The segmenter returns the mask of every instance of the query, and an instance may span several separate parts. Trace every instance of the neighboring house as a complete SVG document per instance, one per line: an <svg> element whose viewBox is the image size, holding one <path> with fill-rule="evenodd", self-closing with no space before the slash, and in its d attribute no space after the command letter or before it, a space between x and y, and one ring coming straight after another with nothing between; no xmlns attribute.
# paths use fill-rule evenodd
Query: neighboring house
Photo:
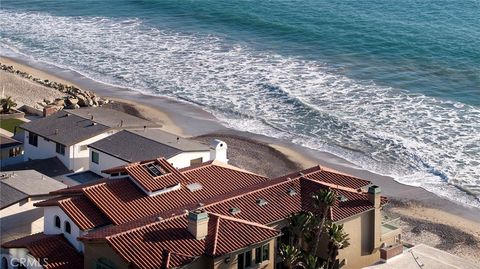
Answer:
<svg viewBox="0 0 480 269"><path fill-rule="evenodd" d="M1 241L4 242L27 235L43 231L43 210L33 206L33 204L53 197L49 192L65 188L66 185L44 175L33 170L18 171L0 172L0 203L1 209L0 213L1 233Z"/></svg>
<svg viewBox="0 0 480 269"><path fill-rule="evenodd" d="M180 137L158 129L143 129L141 130L124 130L95 142L89 145L90 159L89 167L91 171L103 176L109 176L102 171L110 168L148 159L153 159L163 157L176 168L182 168L198 164L212 160L218 160L227 164L227 146L225 142L218 140L214 140L210 146L201 143L193 140Z"/></svg>
<svg viewBox="0 0 480 269"><path fill-rule="evenodd" d="M138 162L106 170L113 177L52 192L59 197L35 204L44 208L46 235L61 234L79 252L83 253L84 268L216 268L276 268L280 262L277 256L278 244L287 240L281 231L286 228L287 223L285 219L290 214L306 210L319 214L319 209L313 206L312 194L326 188L332 188L337 194L337 199L328 214L329 221L345 224L345 231L350 234L350 247L339 252L338 261L342 268L357 268L374 263L380 259L380 250L383 244L393 245L399 241L400 229L383 232L382 226L381 209L387 200L380 195L380 188L366 181L317 166L274 179L269 179L221 162L212 161L178 170L163 158L154 160ZM4 257L9 261L15 258L21 244L10 243L1 245L6 248ZM44 238L36 243L34 236L26 238L32 248L43 242ZM41 257L30 252L35 259Z"/></svg>
<svg viewBox="0 0 480 269"><path fill-rule="evenodd" d="M439 249L424 244L420 244L405 250L403 246L396 247L398 249L392 249L391 253L386 252L382 254L382 261L370 266L363 268L366 269L395 269L399 268L404 269L435 268L452 269L479 269L478 263L471 262L466 259L451 254Z"/></svg>
<svg viewBox="0 0 480 269"><path fill-rule="evenodd" d="M23 162L23 143L12 138L0 134L0 168L10 165L16 164L22 162Z"/></svg>
<svg viewBox="0 0 480 269"><path fill-rule="evenodd" d="M113 134L122 129L150 127L158 127L153 123L112 109L100 108L82 108L84 109L64 110L43 118L20 125L19 127L25 130L24 149L24 160L43 159L57 157L70 170L77 172L89 169L89 152L87 146L92 143Z"/></svg>

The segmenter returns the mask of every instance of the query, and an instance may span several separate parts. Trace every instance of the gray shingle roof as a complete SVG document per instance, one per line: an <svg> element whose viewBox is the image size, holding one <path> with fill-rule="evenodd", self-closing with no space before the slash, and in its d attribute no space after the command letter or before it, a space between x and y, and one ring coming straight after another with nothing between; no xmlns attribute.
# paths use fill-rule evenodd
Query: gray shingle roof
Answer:
<svg viewBox="0 0 480 269"><path fill-rule="evenodd" d="M1 182L10 186L30 196L46 195L53 191L67 187L68 186L58 181L40 173L34 170L21 170L17 171L2 172L5 177L0 177Z"/></svg>
<svg viewBox="0 0 480 269"><path fill-rule="evenodd" d="M22 143L21 142L9 137L5 136L1 134L0 135L0 148L8 148L10 147L22 145Z"/></svg>
<svg viewBox="0 0 480 269"><path fill-rule="evenodd" d="M128 162L132 162L163 157L168 159L183 152L202 151L210 150L208 146L195 141L183 138L180 137L177 144L177 136L157 129L145 129L147 130L129 131L121 131L117 133L89 145L92 148L103 152Z"/></svg>
<svg viewBox="0 0 480 269"><path fill-rule="evenodd" d="M36 120L20 125L21 128L39 135L52 141L68 146L72 145L102 133L110 129L108 126L94 122L90 120L70 113L71 112L61 111L50 116Z"/></svg>
<svg viewBox="0 0 480 269"><path fill-rule="evenodd" d="M28 195L20 191L19 191L12 187L2 182L0 182L0 209L2 209L11 205L28 197Z"/></svg>
<svg viewBox="0 0 480 269"><path fill-rule="evenodd" d="M99 107L91 108L83 108L79 109L69 110L68 111L73 114L86 119L92 120L100 124L113 128L143 128L144 126L149 127L159 127L158 124L146 120L120 111L108 108Z"/></svg>

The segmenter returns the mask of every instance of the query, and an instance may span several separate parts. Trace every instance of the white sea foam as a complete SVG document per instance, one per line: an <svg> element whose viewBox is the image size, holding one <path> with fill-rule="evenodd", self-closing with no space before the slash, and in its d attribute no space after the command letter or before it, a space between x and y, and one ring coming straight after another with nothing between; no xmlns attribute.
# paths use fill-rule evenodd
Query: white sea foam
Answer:
<svg viewBox="0 0 480 269"><path fill-rule="evenodd" d="M104 18L56 17L39 13L15 13L0 9L1 44L14 47L38 59L78 71L94 79L108 83L125 86L151 94L161 94L194 103L211 112L227 125L243 130L291 140L295 143L337 154L366 169L394 177L400 182L425 188L440 195L480 208L480 201L459 190L454 185L470 190L478 196L480 192L480 109L453 101L444 101L400 90L377 86L373 83L355 81L320 63L258 51L242 44L230 44L218 37L180 33L151 27L136 19L115 20Z"/></svg>

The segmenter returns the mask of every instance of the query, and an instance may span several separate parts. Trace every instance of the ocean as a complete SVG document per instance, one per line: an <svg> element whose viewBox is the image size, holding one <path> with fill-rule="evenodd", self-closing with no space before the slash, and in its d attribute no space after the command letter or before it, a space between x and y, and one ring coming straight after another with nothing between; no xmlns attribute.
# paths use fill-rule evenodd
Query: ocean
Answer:
<svg viewBox="0 0 480 269"><path fill-rule="evenodd" d="M392 177L399 182L422 187L439 195L469 205L480 207L480 0L453 1L331 0L266 0L262 1L244 0L145 0L25 1L2 0L0 12L0 54L17 53L39 61L76 71L94 80L125 87L148 94L165 96L196 105L213 114L226 126L288 140L307 147L329 152L342 157L365 169Z"/></svg>

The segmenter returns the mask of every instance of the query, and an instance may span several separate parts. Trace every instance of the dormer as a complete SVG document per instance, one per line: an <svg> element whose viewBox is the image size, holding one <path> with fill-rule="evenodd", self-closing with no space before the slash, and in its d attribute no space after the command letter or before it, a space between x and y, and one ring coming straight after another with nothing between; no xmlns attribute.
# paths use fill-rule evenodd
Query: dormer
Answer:
<svg viewBox="0 0 480 269"><path fill-rule="evenodd" d="M135 163L125 166L125 170L134 184L144 191L148 196L153 196L177 190L181 188L181 183L187 181L187 178L182 174L163 158L159 158L159 159L137 163Z"/></svg>

